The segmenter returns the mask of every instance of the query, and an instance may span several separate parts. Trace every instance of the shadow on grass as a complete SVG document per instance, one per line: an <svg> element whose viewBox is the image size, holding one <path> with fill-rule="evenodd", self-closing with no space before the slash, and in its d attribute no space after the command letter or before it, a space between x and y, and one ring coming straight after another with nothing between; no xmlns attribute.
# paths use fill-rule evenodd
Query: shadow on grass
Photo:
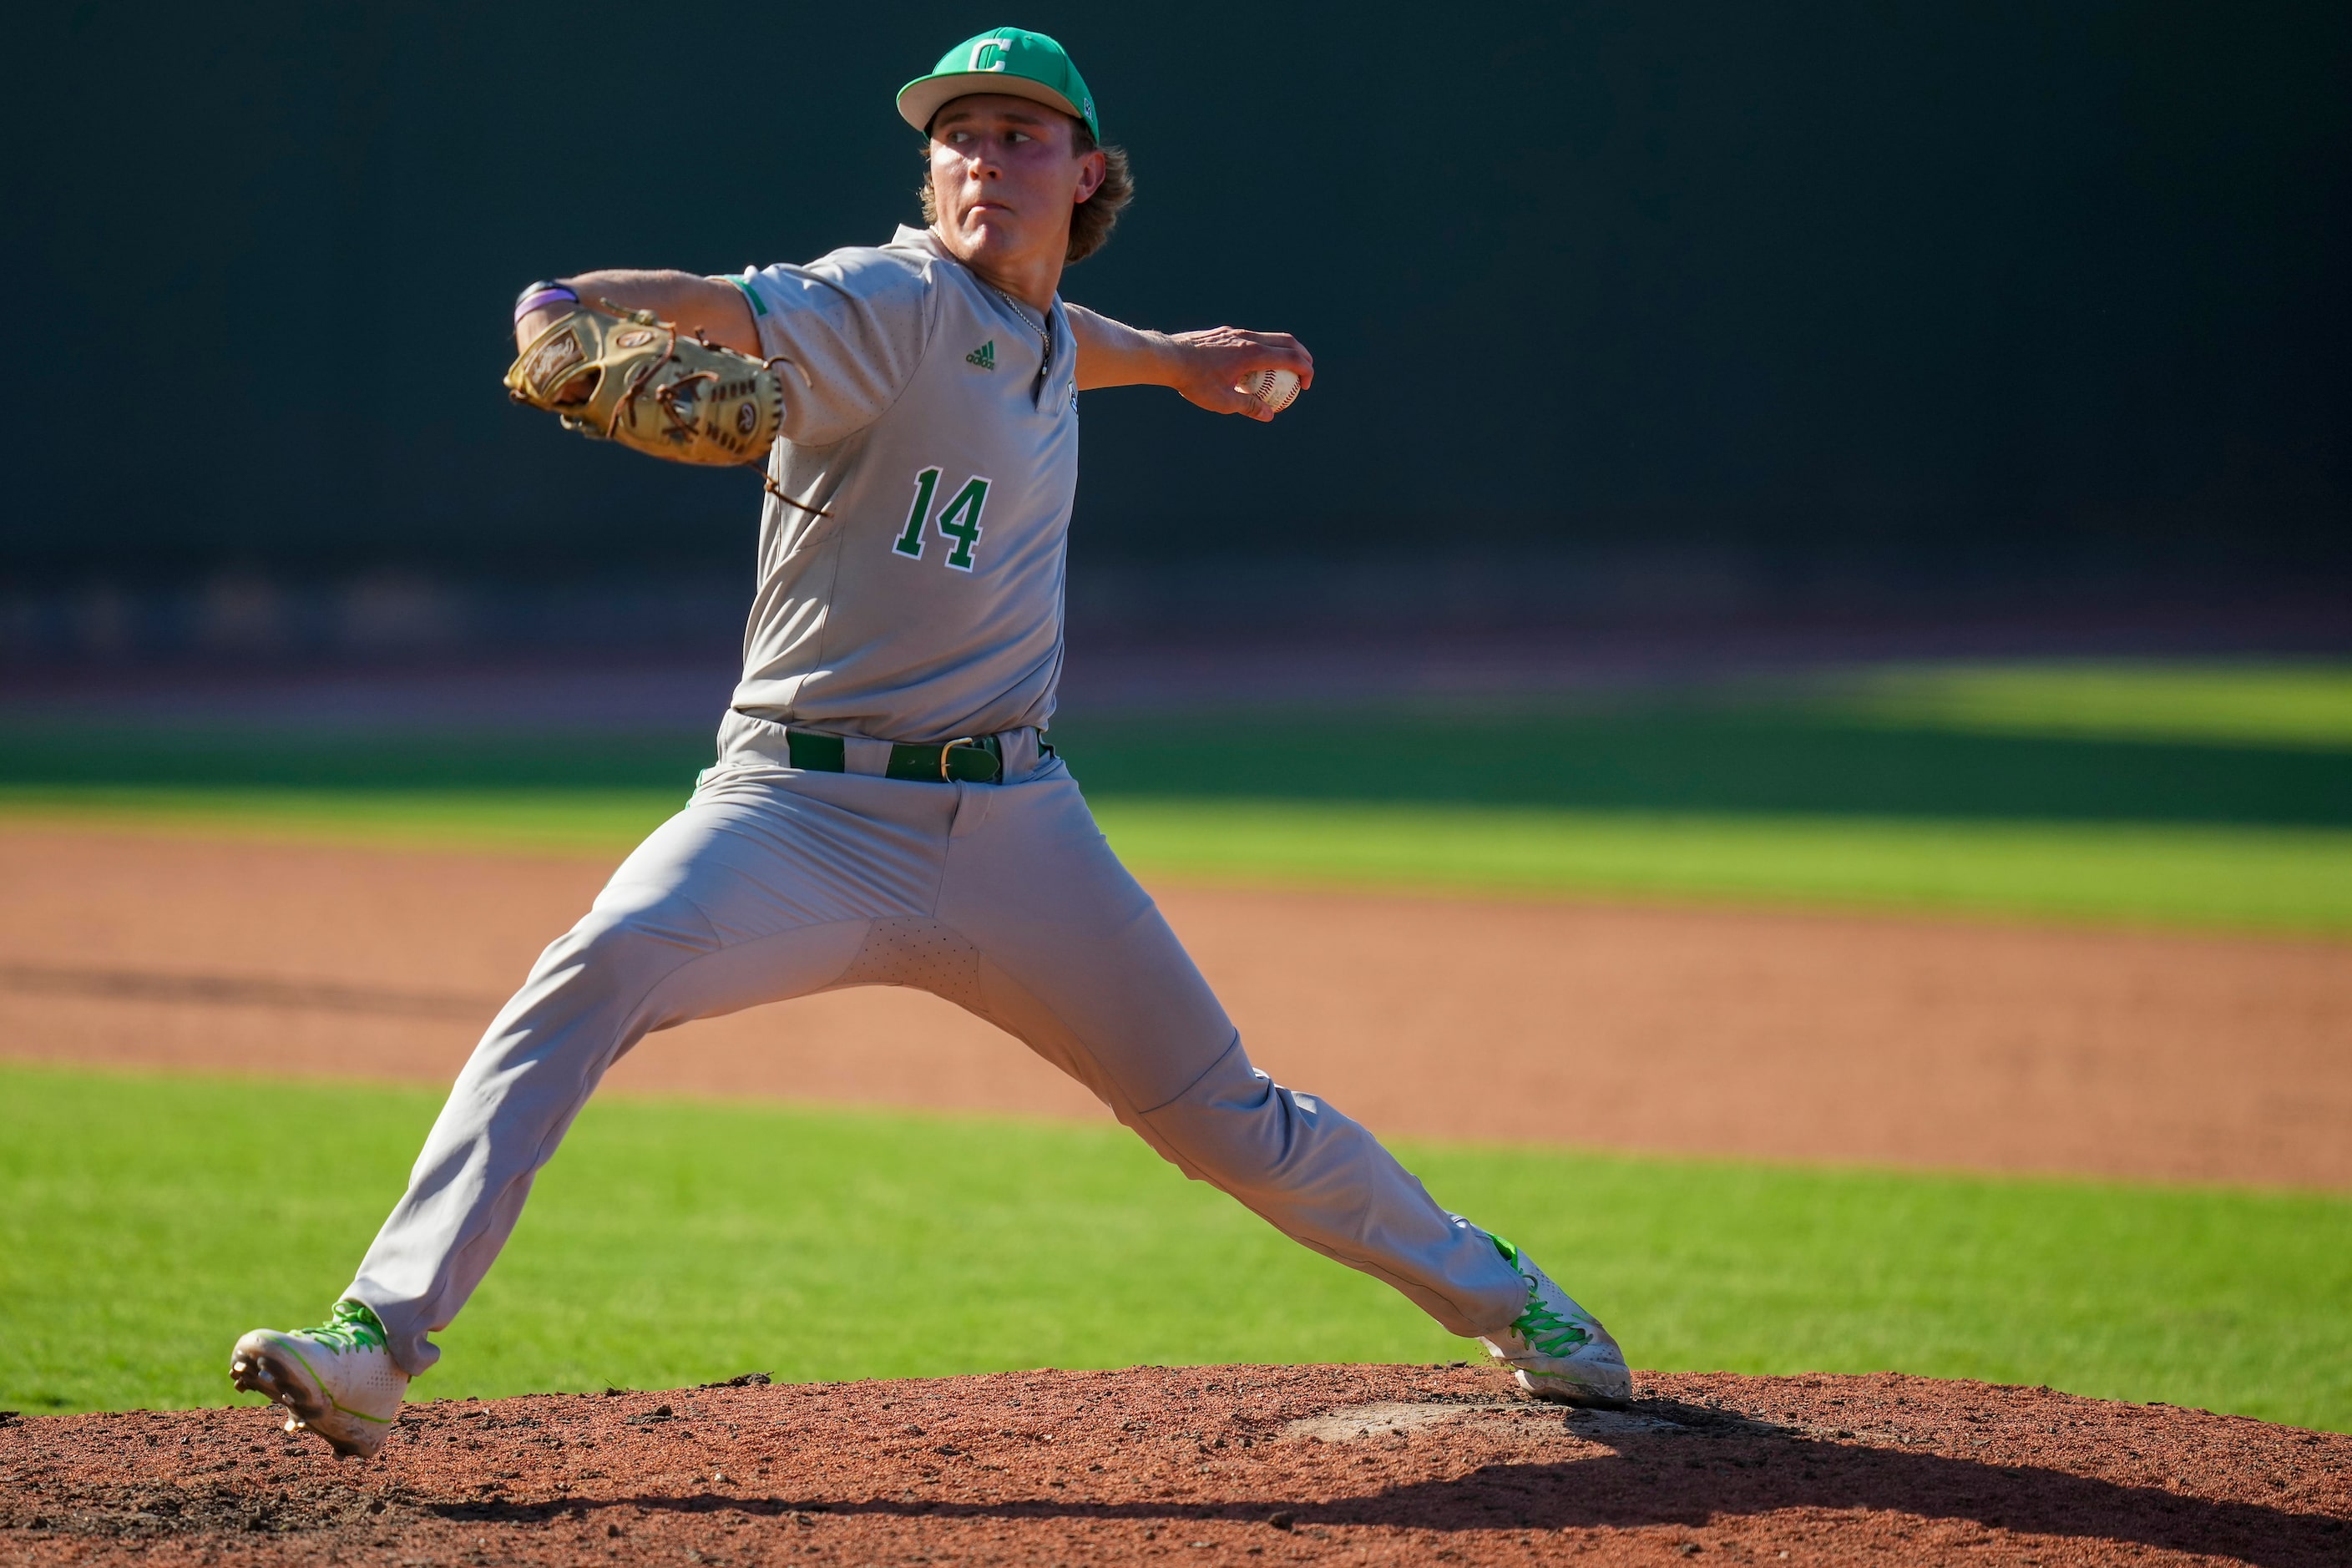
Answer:
<svg viewBox="0 0 2352 1568"><path fill-rule="evenodd" d="M1665 710L1391 721L1375 714L1216 722L1073 721L1055 741L1089 793L1209 798L1312 799L1616 810L2332 826L2352 825L2352 752L2131 741L1972 734L1864 724L1789 709Z"/></svg>
<svg viewBox="0 0 2352 1568"><path fill-rule="evenodd" d="M1616 710L1430 717L1361 711L1069 720L1054 740L1089 794L1205 799L1330 800L1612 810L2352 826L2352 751L1966 733L1855 722L1794 707L1657 707ZM713 754L708 733L330 735L298 731L164 731L128 736L78 728L0 729L0 789L124 788L461 791L635 789L685 792Z"/></svg>

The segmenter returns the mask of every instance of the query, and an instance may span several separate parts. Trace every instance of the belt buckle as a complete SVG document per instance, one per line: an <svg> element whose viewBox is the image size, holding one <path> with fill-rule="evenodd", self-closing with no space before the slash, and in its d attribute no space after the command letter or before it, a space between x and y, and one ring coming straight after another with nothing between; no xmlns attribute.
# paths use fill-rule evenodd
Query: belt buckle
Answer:
<svg viewBox="0 0 2352 1568"><path fill-rule="evenodd" d="M972 745L977 737L964 737L943 743L940 747L940 775L941 782L952 782L949 770L950 752L957 747Z"/></svg>

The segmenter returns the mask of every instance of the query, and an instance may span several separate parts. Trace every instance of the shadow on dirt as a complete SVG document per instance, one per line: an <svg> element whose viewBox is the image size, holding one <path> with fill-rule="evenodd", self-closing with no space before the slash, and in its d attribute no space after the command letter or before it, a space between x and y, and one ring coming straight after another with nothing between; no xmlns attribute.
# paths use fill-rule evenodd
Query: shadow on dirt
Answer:
<svg viewBox="0 0 2352 1568"><path fill-rule="evenodd" d="M2025 1533L2125 1542L2164 1551L2221 1555L2261 1568L2344 1563L2352 1553L2352 1525L2333 1518L2105 1481L2030 1465L1998 1464L1816 1436L1678 1401L1644 1400L1625 1417L1570 1417L1568 1431L1613 1451L1579 1459L1488 1465L1455 1479L1407 1484L1317 1504L1289 1500L1103 1504L1041 1500L984 1504L932 1500L806 1501L714 1493L533 1505L485 1502L429 1508L450 1521L533 1521L566 1514L589 1519L610 1508L677 1514L721 1512L978 1520L1060 1519L1133 1521L1274 1523L1286 1531L1340 1525L1449 1531L1696 1526L1787 1510L1887 1510Z"/></svg>

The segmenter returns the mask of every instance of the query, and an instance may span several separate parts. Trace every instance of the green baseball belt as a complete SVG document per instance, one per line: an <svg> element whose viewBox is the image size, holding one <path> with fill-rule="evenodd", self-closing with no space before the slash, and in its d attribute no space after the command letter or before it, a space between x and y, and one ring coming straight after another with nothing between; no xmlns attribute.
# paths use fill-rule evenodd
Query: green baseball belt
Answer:
<svg viewBox="0 0 2352 1568"><path fill-rule="evenodd" d="M893 743L884 776L896 781L1002 783L1003 769L1001 738L992 734L928 745ZM786 737L790 763L794 769L846 773L846 748L843 737L788 728Z"/></svg>

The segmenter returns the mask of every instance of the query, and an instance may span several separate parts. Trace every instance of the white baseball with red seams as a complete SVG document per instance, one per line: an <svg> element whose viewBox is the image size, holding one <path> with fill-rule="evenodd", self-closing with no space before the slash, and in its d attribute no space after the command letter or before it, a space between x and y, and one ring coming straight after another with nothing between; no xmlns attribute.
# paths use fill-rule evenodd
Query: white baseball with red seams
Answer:
<svg viewBox="0 0 2352 1568"><path fill-rule="evenodd" d="M1235 389L1252 395L1270 412L1278 413L1286 408L1298 394L1300 383L1295 373L1281 368L1260 371L1254 376L1237 384Z"/></svg>

